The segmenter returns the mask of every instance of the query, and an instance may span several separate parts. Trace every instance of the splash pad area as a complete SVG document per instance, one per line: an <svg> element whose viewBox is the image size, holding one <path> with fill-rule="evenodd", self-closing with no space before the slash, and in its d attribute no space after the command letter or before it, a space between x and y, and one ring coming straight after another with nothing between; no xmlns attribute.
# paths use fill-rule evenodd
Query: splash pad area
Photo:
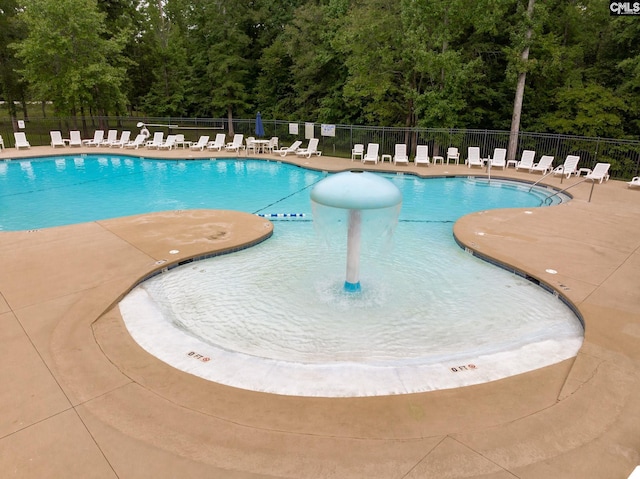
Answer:
<svg viewBox="0 0 640 479"><path fill-rule="evenodd" d="M412 393L474 385L522 373L574 357L583 342L583 328L573 312L558 298L525 279L479 260L463 251L450 238L450 226L441 224L426 226L418 221L399 224L394 242L402 246L392 254L375 242L366 241L372 223L375 238L386 248L395 220L388 209L396 209L396 200L383 204L382 220L365 221L358 214L357 259L354 261L353 204L348 202L338 213L324 214L319 222L323 232L314 234L313 225L307 221L283 221L276 224L274 235L269 241L235 254L184 265L141 283L120 304L121 313L132 336L148 352L180 370L217 382L244 389L298 396L355 397ZM323 207L333 202L321 200ZM344 281L345 257L347 280Z"/></svg>

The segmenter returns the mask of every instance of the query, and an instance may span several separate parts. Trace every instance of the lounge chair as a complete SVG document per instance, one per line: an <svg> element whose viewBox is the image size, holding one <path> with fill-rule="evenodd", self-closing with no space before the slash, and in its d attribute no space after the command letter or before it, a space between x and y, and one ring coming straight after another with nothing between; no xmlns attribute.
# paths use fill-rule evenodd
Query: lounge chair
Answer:
<svg viewBox="0 0 640 479"><path fill-rule="evenodd" d="M637 176L633 178L632 179L631 181L627 183L628 187L640 187L640 177L637 177Z"/></svg>
<svg viewBox="0 0 640 479"><path fill-rule="evenodd" d="M225 147L226 152L227 151L234 151L238 153L239 153L240 148L242 148L243 138L244 138L243 134L235 134L232 142L227 144Z"/></svg>
<svg viewBox="0 0 640 479"><path fill-rule="evenodd" d="M534 164L535 156L535 151L531 150L523 150L521 160L516 163L515 170L525 169L530 171Z"/></svg>
<svg viewBox="0 0 640 479"><path fill-rule="evenodd" d="M567 179L571 177L570 176L578 173L578 164L580 160L579 156L572 155L568 155L565 160L564 164L557 167L553 170L553 175L565 175Z"/></svg>
<svg viewBox="0 0 640 479"><path fill-rule="evenodd" d="M127 130L124 130L121 134L120 139L118 139L113 142L108 146L112 147L118 147L123 148L130 140L131 131Z"/></svg>
<svg viewBox="0 0 640 479"><path fill-rule="evenodd" d="M379 144L375 143L369 143L367 146L367 150L362 160L362 163L372 162L376 164L379 160L379 156L378 154L379 148Z"/></svg>
<svg viewBox="0 0 640 479"><path fill-rule="evenodd" d="M80 131L76 130L72 130L68 133L70 134L70 138L68 142L70 147L81 147L82 143Z"/></svg>
<svg viewBox="0 0 640 479"><path fill-rule="evenodd" d="M93 139L88 140L84 140L82 141L83 145L88 146L95 146L95 147L99 146L102 142L104 138L104 130L95 130Z"/></svg>
<svg viewBox="0 0 640 479"><path fill-rule="evenodd" d="M100 146L103 146L110 147L113 142L117 141L118 134L118 130L110 129L112 130L108 130L107 137L107 138L103 140L100 144Z"/></svg>
<svg viewBox="0 0 640 479"><path fill-rule="evenodd" d="M600 183L609 179L608 171L610 167L610 163L597 163L591 173L589 173L584 177L594 182L597 181Z"/></svg>
<svg viewBox="0 0 640 479"><path fill-rule="evenodd" d="M176 143L176 135L168 135L166 139L162 144L158 146L158 149L165 149L170 150L174 148Z"/></svg>
<svg viewBox="0 0 640 479"><path fill-rule="evenodd" d="M144 134L138 134L134 140L127 143L123 145L125 149L126 148L130 148L137 149L145 144L147 136Z"/></svg>
<svg viewBox="0 0 640 479"><path fill-rule="evenodd" d="M208 142L206 146L207 149L221 151L224 146L225 148L226 135L223 133L217 133L216 136L215 140L211 142Z"/></svg>
<svg viewBox="0 0 640 479"><path fill-rule="evenodd" d="M554 156L544 155L540 158L539 162L535 163L529 171L532 172L543 172L541 173L546 174L551 171L553 168L552 164L554 159Z"/></svg>
<svg viewBox="0 0 640 479"><path fill-rule="evenodd" d="M364 156L364 144L355 144L352 149L351 156L351 161L354 161L357 157L357 159L362 160Z"/></svg>
<svg viewBox="0 0 640 479"><path fill-rule="evenodd" d="M302 143L301 141L297 140L294 143L288 147L283 147L276 151L283 157L290 153L296 154L295 153L299 148Z"/></svg>
<svg viewBox="0 0 640 479"><path fill-rule="evenodd" d="M406 144L395 144L393 161L396 166L399 163L407 165L409 164L409 158L406 152Z"/></svg>
<svg viewBox="0 0 640 479"><path fill-rule="evenodd" d="M422 164L430 165L430 160L428 154L428 145L418 145L416 149L416 155L414 159L415 166Z"/></svg>
<svg viewBox="0 0 640 479"><path fill-rule="evenodd" d="M152 149L157 149L163 144L164 138L164 132L155 132L152 140L146 142L146 147Z"/></svg>
<svg viewBox="0 0 640 479"><path fill-rule="evenodd" d="M296 151L296 155L305 157L309 158L313 155L320 156L322 151L318 151L318 147L319 139L314 138L310 139L307 148L301 148Z"/></svg>
<svg viewBox="0 0 640 479"><path fill-rule="evenodd" d="M500 167L504 170L506 167L506 156L507 150L503 148L495 148L494 150L493 157L489 159L491 167L494 168Z"/></svg>
<svg viewBox="0 0 640 479"><path fill-rule="evenodd" d="M60 131L50 131L51 145L51 147L55 148L59 146L64 147L66 146L62 138L62 135Z"/></svg>
<svg viewBox="0 0 640 479"><path fill-rule="evenodd" d="M14 132L15 145L16 149L25 148L30 148L30 144L27 140L26 138L26 134L23 132Z"/></svg>
<svg viewBox="0 0 640 479"><path fill-rule="evenodd" d="M457 147L449 147L447 151L446 160L448 165L450 161L454 160L457 166L459 163L460 155Z"/></svg>
<svg viewBox="0 0 640 479"><path fill-rule="evenodd" d="M199 139L195 144L190 145L190 149L193 150L198 150L202 151L206 148L209 141L209 136L207 135L201 135Z"/></svg>
<svg viewBox="0 0 640 479"><path fill-rule="evenodd" d="M468 147L467 165L470 169L473 166L477 166L484 167L484 162L480 156L480 147Z"/></svg>

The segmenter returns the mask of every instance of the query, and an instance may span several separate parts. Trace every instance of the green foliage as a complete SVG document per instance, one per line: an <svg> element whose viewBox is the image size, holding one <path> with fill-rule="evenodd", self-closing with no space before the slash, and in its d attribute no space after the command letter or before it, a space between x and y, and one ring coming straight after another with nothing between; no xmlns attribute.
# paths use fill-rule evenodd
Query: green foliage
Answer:
<svg viewBox="0 0 640 479"><path fill-rule="evenodd" d="M101 113L122 110L124 99L120 87L124 79L124 68L117 66L123 46L122 36L106 38L105 15L98 10L96 2L91 0L27 0L22 18L28 29L28 36L15 44L17 55L23 62L23 76L27 78L36 97L52 100L59 114L73 114L80 109L88 108Z"/></svg>

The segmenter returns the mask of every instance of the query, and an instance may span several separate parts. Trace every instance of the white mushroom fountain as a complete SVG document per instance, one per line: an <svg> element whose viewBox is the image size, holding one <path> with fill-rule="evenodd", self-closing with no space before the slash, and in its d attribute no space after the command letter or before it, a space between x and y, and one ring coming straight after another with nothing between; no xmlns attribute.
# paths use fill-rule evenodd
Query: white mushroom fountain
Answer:
<svg viewBox="0 0 640 479"><path fill-rule="evenodd" d="M360 277L360 254L362 239L367 235L377 237L390 237L397 222L402 201L401 192L392 182L378 175L360 170L353 170L329 176L315 185L310 194L313 208L314 224L323 223L320 219L322 207L327 207L338 210L337 221L347 223L347 243L346 276L344 287L345 292L361 292Z"/></svg>

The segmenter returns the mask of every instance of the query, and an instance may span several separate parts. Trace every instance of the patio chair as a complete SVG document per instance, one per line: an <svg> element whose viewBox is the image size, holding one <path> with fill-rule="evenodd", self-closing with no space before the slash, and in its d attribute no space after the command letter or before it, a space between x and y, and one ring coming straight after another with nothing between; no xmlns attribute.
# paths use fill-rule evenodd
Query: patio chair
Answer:
<svg viewBox="0 0 640 479"><path fill-rule="evenodd" d="M610 163L597 163L591 173L588 173L585 177L585 179L588 179L594 182L597 181L600 183L609 179L608 171L610 167Z"/></svg>
<svg viewBox="0 0 640 479"><path fill-rule="evenodd" d="M55 148L59 146L64 147L66 146L62 137L62 135L60 131L50 131L51 145L51 147Z"/></svg>
<svg viewBox="0 0 640 479"><path fill-rule="evenodd" d="M135 139L132 141L130 141L123 145L124 147L125 148L129 148L138 149L139 147L144 145L147 137L145 134L142 133L137 135Z"/></svg>
<svg viewBox="0 0 640 479"><path fill-rule="evenodd" d="M494 168L500 167L504 170L506 167L506 156L507 150L503 148L495 148L494 150L493 157L489 159L491 167Z"/></svg>
<svg viewBox="0 0 640 479"><path fill-rule="evenodd" d="M176 143L176 135L168 135L166 139L163 143L158 146L158 149L165 149L170 150L174 148Z"/></svg>
<svg viewBox="0 0 640 479"><path fill-rule="evenodd" d="M535 163L529 171L532 172L541 172L546 175L548 172L552 171L553 166L552 165L554 158L553 156L543 155L540 159L538 163Z"/></svg>
<svg viewBox="0 0 640 479"><path fill-rule="evenodd" d="M296 154L295 153L298 149L302 143L301 141L297 140L293 143L293 144L288 147L283 147L279 150L276 151L283 157L290 153Z"/></svg>
<svg viewBox="0 0 640 479"><path fill-rule="evenodd" d="M225 148L226 135L223 133L220 133L216 134L215 140L211 142L208 142L206 147L207 149L221 151L224 146Z"/></svg>
<svg viewBox="0 0 640 479"><path fill-rule="evenodd" d="M246 149L247 153L251 152L256 153L257 150L255 142L255 137L251 136L246 138L245 143L246 141Z"/></svg>
<svg viewBox="0 0 640 479"><path fill-rule="evenodd" d="M113 142L117 141L118 133L118 131L114 129L110 129L112 130L108 130L107 137L107 138L102 141L99 146L103 146L110 147Z"/></svg>
<svg viewBox="0 0 640 479"><path fill-rule="evenodd" d="M531 170L534 164L535 156L535 151L531 150L524 150L522 153L521 159L515 166L516 170L523 169Z"/></svg>
<svg viewBox="0 0 640 479"><path fill-rule="evenodd" d="M468 147L468 154L466 163L469 169L473 166L477 166L484 167L484 162L480 156L480 147Z"/></svg>
<svg viewBox="0 0 640 479"><path fill-rule="evenodd" d="M379 148L379 143L369 143L367 146L367 150L362 160L362 163L372 162L376 165L379 160L379 156L378 154Z"/></svg>
<svg viewBox="0 0 640 479"><path fill-rule="evenodd" d="M238 151L242 148L243 138L244 138L243 134L235 134L232 142L227 144L225 147L226 152L227 151L234 151L238 153L240 152Z"/></svg>
<svg viewBox="0 0 640 479"><path fill-rule="evenodd" d="M104 138L104 130L95 130L93 139L85 140L82 141L82 144L86 146L93 146L98 147L102 142Z"/></svg>
<svg viewBox="0 0 640 479"><path fill-rule="evenodd" d="M459 163L460 155L457 147L449 147L447 151L446 160L448 165L450 161L454 160L457 166Z"/></svg>
<svg viewBox="0 0 640 479"><path fill-rule="evenodd" d="M396 166L398 163L408 165L409 163L409 158L406 152L406 144L395 144L393 161Z"/></svg>
<svg viewBox="0 0 640 479"><path fill-rule="evenodd" d="M109 147L118 147L123 148L130 140L131 131L127 130L124 130L121 134L120 139L116 140L109 145Z"/></svg>
<svg viewBox="0 0 640 479"><path fill-rule="evenodd" d="M68 140L69 146L74 147L81 147L82 143L80 131L76 130L72 130L68 133L70 134L70 139Z"/></svg>
<svg viewBox="0 0 640 479"><path fill-rule="evenodd" d="M364 156L364 144L355 144L352 149L351 156L351 161L354 161L357 157L357 159L362 160Z"/></svg>
<svg viewBox="0 0 640 479"><path fill-rule="evenodd" d="M565 160L564 164L557 167L553 171L554 176L557 175L565 175L567 179L572 175L576 175L578 172L578 164L580 160L580 157L575 155L568 155Z"/></svg>
<svg viewBox="0 0 640 479"><path fill-rule="evenodd" d="M27 140L26 138L26 134L23 132L14 132L15 145L16 149L25 148L29 149L31 145L30 144Z"/></svg>
<svg viewBox="0 0 640 479"><path fill-rule="evenodd" d="M155 132L152 140L148 141L147 141L145 146L150 149L157 149L163 144L164 138L164 132Z"/></svg>
<svg viewBox="0 0 640 479"><path fill-rule="evenodd" d="M204 151L204 150L207 146L210 137L207 135L201 135L199 139L195 144L190 145L190 149L193 150L197 150Z"/></svg>
<svg viewBox="0 0 640 479"><path fill-rule="evenodd" d="M269 140L269 144L265 146L265 150L271 153L278 149L278 144L279 140L278 137L273 137Z"/></svg>
<svg viewBox="0 0 640 479"><path fill-rule="evenodd" d="M310 138L307 148L303 148L299 149L295 152L297 156L301 156L309 158L313 155L320 156L322 151L318 151L318 147L319 139L315 138L311 139Z"/></svg>
<svg viewBox="0 0 640 479"><path fill-rule="evenodd" d="M416 155L414 161L415 167L421 164L430 165L430 160L428 154L428 145L417 145L416 150Z"/></svg>

